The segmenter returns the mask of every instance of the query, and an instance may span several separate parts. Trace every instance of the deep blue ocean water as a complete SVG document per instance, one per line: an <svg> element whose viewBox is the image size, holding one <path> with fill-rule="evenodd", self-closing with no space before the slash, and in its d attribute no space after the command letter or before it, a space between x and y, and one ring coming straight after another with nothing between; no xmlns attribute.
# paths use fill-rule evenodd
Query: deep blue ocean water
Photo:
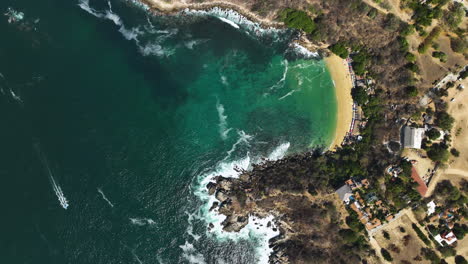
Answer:
<svg viewBox="0 0 468 264"><path fill-rule="evenodd" d="M222 217L207 211L214 199L207 195L204 185L215 175L236 176L235 167L247 168L262 158L278 159L287 154L328 146L334 134L336 118L336 103L333 84L323 61L289 44L294 32L282 30L262 30L247 22L238 28L211 14L196 13L170 16L153 15L129 1L47 0L43 1L3 0L0 4L0 11L5 14L9 9L24 13L24 19L8 22L8 16L0 16L0 68L1 162L0 166L2 210L0 240L0 263L257 263L268 259L268 239L275 233L253 223L240 234L226 234L219 230ZM207 232L208 222L215 225L214 230Z"/></svg>

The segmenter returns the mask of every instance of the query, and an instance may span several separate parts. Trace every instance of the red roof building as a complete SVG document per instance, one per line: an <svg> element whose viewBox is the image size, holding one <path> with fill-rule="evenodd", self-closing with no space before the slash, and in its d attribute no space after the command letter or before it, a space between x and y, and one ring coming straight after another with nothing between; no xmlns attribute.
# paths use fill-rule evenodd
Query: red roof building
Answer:
<svg viewBox="0 0 468 264"><path fill-rule="evenodd" d="M413 180L417 182L419 186L416 188L419 193L422 197L424 197L428 189L427 185L425 183L421 178L414 167L412 167L412 171L411 176Z"/></svg>

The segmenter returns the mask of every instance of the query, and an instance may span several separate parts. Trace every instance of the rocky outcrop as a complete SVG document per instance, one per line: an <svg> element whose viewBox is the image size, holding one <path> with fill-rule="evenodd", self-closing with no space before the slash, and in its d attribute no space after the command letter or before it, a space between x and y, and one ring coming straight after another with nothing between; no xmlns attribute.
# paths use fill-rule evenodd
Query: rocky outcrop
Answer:
<svg viewBox="0 0 468 264"><path fill-rule="evenodd" d="M340 263L358 263L361 259L355 255L349 256L339 235L341 215L335 207L341 205L326 184L321 183L323 177L316 165L317 156L310 154L299 155L274 162L266 162L255 166L251 172L240 172L239 178L232 178L216 177L214 182L208 184L207 187L210 193L214 194L218 201L211 206L227 218L222 222L223 230L229 232L238 232L248 224L250 216L265 217L272 214L275 218L275 226L279 229L280 235L270 240L270 247L274 250L269 259L271 263ZM313 196L309 191L311 185L315 185L314 193L318 191L320 195ZM269 226L273 225L270 221Z"/></svg>

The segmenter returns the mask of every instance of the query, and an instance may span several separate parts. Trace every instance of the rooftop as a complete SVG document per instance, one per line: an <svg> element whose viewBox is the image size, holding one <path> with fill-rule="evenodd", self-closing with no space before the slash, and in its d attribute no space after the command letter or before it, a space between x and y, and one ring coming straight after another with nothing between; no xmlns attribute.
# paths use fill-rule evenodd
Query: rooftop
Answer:
<svg viewBox="0 0 468 264"><path fill-rule="evenodd" d="M403 138L402 142L404 148L414 148L419 149L421 148L421 144L424 134L424 128L416 128L408 126L403 127Z"/></svg>

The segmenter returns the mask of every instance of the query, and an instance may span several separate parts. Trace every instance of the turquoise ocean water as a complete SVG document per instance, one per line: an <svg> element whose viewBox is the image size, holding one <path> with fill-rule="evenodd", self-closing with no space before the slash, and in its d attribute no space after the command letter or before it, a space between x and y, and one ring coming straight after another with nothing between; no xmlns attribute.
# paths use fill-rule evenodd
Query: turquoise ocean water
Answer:
<svg viewBox="0 0 468 264"><path fill-rule="evenodd" d="M263 30L229 12L189 12L173 16L156 16L134 3L122 0L101 1L95 0L2 0L0 10L4 14L10 7L25 14L23 20L9 23L7 16L0 16L0 69L1 161L0 168L2 209L0 247L0 263L259 263L268 259L268 239L278 233L266 227L267 220L251 219L251 224L239 234L226 234L219 229L222 217L208 210L214 198L207 196L204 186L215 175L236 176L235 168L247 168L262 158L277 159L288 154L330 144L335 129L336 102L333 84L323 61L290 43L293 32L282 30ZM209 222L215 227L207 232Z"/></svg>

